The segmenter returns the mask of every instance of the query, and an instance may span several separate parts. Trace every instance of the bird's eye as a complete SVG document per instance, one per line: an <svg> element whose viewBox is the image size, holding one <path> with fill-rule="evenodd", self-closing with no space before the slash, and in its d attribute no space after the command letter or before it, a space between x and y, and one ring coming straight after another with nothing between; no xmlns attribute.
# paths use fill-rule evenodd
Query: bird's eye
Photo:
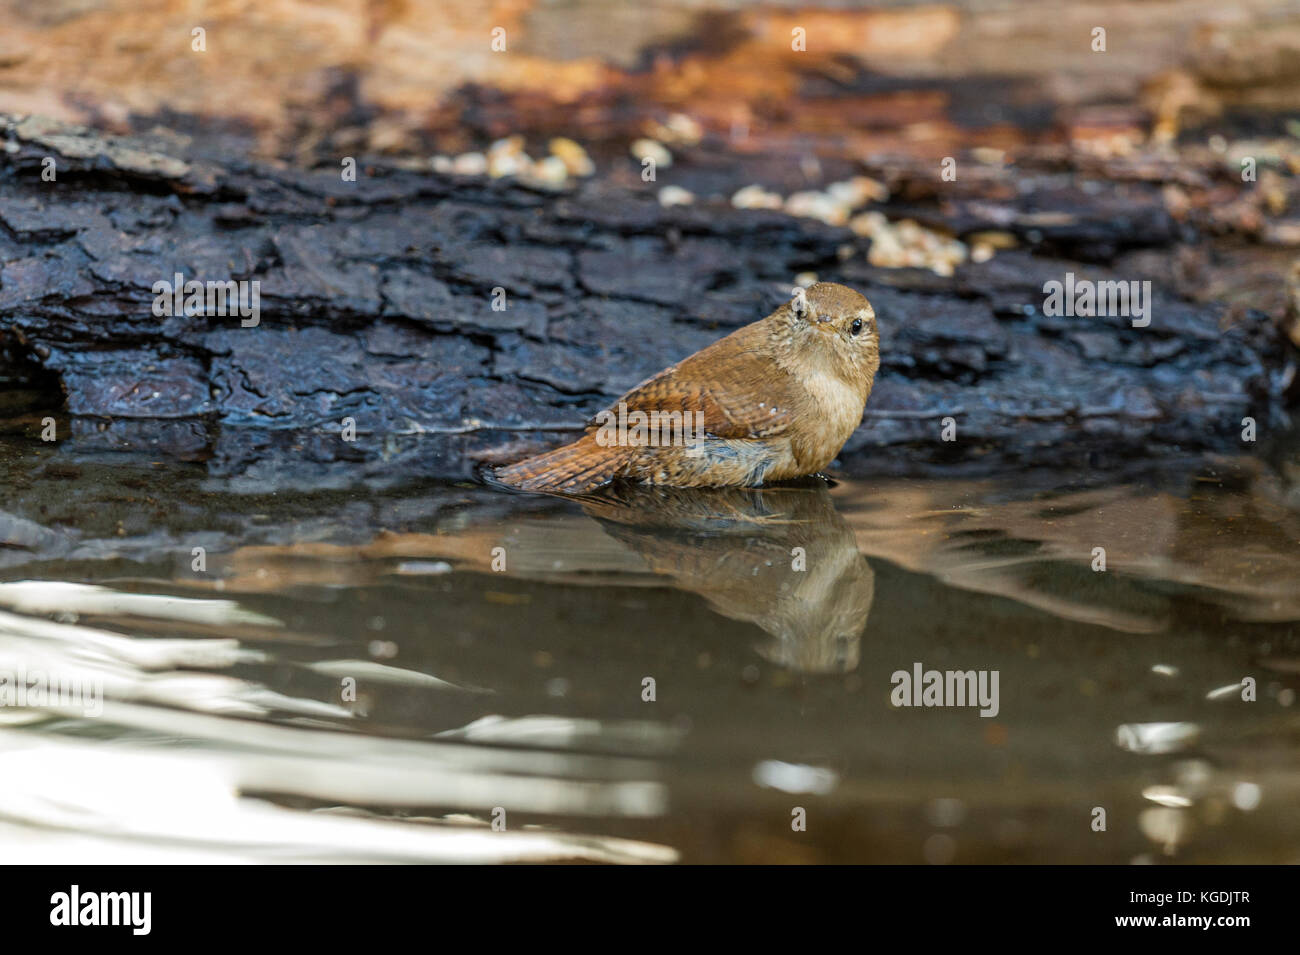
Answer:
<svg viewBox="0 0 1300 955"><path fill-rule="evenodd" d="M863 325L862 319L855 319L850 326L850 333L855 336L859 334Z"/></svg>

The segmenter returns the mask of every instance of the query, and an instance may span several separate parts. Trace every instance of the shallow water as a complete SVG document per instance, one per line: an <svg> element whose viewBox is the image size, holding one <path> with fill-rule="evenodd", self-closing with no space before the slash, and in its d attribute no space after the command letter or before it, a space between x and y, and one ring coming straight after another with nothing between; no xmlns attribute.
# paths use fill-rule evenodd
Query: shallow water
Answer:
<svg viewBox="0 0 1300 955"><path fill-rule="evenodd" d="M1029 472L1002 481L870 479L737 492L629 490L583 501L399 480L382 489L238 493L202 469L131 455L70 458L31 443L4 439L0 563L0 672L40 671L95 693L0 706L0 832L7 859L23 861L446 861L777 862L1300 862L1300 490L1277 472L1243 459L1088 486ZM921 669L998 672L996 715L968 706L895 707L893 674Z"/></svg>

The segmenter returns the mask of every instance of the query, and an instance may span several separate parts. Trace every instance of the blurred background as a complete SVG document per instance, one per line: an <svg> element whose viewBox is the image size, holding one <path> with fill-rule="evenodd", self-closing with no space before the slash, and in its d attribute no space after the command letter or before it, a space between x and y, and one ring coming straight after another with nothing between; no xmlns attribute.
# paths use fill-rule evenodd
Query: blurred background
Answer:
<svg viewBox="0 0 1300 955"><path fill-rule="evenodd" d="M1045 144L1141 142L1149 134L1167 140L1210 120L1295 110L1300 91L1300 5L1290 0L1249 0L1227 5L1202 0L1078 3L985 0L945 3L754 4L719 0L662 0L635 4L541 0L501 2L133 2L53 0L43 4L4 3L7 28L0 47L0 107L124 131L159 122L189 133L215 129L247 136L256 152L287 157L362 151L458 150L509 134L549 134L561 129L591 146L618 145L661 111L687 111L710 134L736 137L749 151L822 150L854 158L875 152L942 157L977 140L992 149ZM193 28L207 30L207 56L189 56ZM790 48L794 28L807 30L806 56ZM1105 54L1093 51L1092 30L1106 29ZM504 30L506 57L489 45L496 28Z"/></svg>

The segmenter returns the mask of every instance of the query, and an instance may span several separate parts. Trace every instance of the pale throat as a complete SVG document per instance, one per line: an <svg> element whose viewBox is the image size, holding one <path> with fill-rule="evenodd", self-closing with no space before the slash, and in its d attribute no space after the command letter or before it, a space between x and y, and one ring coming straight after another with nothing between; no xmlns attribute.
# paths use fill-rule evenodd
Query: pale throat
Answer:
<svg viewBox="0 0 1300 955"><path fill-rule="evenodd" d="M775 349L776 362L805 388L825 413L837 416L855 407L859 419L872 375L840 351L842 344L835 335L815 330L786 327L780 336L788 347Z"/></svg>

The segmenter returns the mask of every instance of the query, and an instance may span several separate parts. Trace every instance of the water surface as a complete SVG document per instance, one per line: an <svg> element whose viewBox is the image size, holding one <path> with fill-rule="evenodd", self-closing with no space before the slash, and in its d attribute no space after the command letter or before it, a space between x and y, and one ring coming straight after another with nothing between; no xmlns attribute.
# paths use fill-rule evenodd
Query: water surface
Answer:
<svg viewBox="0 0 1300 955"><path fill-rule="evenodd" d="M0 547L0 671L38 670L103 690L99 708L66 699L0 707L0 838L11 861L56 861L1147 862L1300 862L1300 586L1300 492L1277 472L1247 460L1083 485L1047 473L978 480L863 479L749 491L624 490L579 501L396 478L382 488L266 492L209 478L203 467L119 454L71 458L32 442L5 438ZM923 669L998 672L997 715L968 706L895 707L893 673Z"/></svg>

